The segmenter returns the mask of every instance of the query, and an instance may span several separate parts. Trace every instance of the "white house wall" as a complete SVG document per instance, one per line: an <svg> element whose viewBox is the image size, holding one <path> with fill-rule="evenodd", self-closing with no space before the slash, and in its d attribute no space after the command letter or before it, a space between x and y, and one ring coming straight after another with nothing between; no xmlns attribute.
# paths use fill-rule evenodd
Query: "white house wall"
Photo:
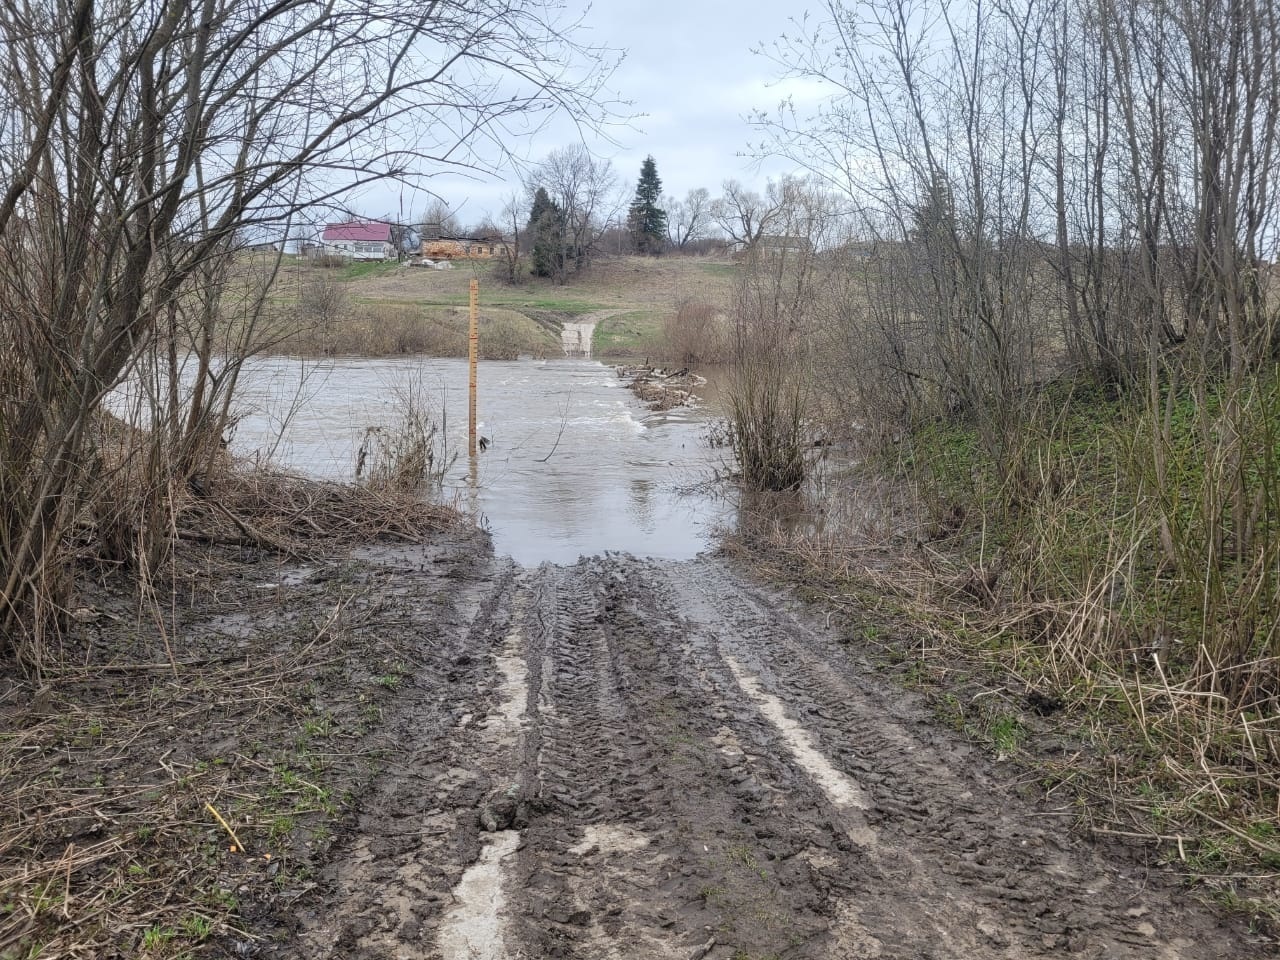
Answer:
<svg viewBox="0 0 1280 960"><path fill-rule="evenodd" d="M343 257L354 260L387 260L396 258L392 244L383 242L359 241L328 241L323 244L325 253Z"/></svg>

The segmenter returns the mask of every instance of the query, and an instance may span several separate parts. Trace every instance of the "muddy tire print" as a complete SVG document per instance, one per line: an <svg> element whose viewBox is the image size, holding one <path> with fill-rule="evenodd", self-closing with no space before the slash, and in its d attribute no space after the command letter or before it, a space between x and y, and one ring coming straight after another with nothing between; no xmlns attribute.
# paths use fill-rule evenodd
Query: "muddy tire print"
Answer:
<svg viewBox="0 0 1280 960"><path fill-rule="evenodd" d="M1273 945L1197 903L1170 878L1095 847L1017 796L1007 767L993 765L932 721L922 706L877 679L867 664L772 592L747 583L722 561L658 562L613 556L527 570L498 562L489 588L478 590L471 627L418 678L423 696L406 734L399 766L370 796L324 880L299 907L301 919L270 953L280 957L427 958L802 958L1241 958L1274 955Z"/></svg>

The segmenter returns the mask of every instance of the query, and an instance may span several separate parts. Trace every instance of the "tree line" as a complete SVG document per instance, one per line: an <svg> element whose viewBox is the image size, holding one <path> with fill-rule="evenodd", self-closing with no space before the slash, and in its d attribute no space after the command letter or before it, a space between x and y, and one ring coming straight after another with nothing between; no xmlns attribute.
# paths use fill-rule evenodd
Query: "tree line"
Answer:
<svg viewBox="0 0 1280 960"><path fill-rule="evenodd" d="M828 0L803 26L765 49L783 75L825 94L755 115L764 153L789 159L808 173L791 183L794 231L809 230L822 256L796 248L755 262L744 275L735 309L737 356L752 379L741 396L769 395L768 404L743 403L743 423L780 431L772 448L784 459L804 456L792 435L815 417L893 450L933 431L971 429L978 446L909 453L911 477L950 496L967 483L971 512L1010 532L1009 563L1030 596L1069 597L1099 648L1135 643L1133 624L1151 616L1187 630L1184 664L1196 684L1244 701L1279 689L1280 483L1276 457L1280 404L1280 301L1276 290L1280 232L1280 7L1250 0L1005 0L935 4L911 0ZM1079 426L1080 396L1115 399L1114 421L1090 435L1086 464L1062 435ZM1105 550L1096 557L1062 532L1096 521ZM1105 498L1068 520L1064 489ZM768 467L760 476L793 486L797 471ZM752 421L755 409L808 412ZM1110 477L1103 494L1086 487L1097 476ZM1143 601L1117 584L1144 584Z"/></svg>
<svg viewBox="0 0 1280 960"><path fill-rule="evenodd" d="M797 184L786 179L768 182L760 193L731 178L723 182L720 197L701 187L689 190L683 199L665 194L654 157L646 157L633 188L623 183L611 161L598 157L580 143L553 151L527 171L520 190L509 194L498 217L487 214L469 227L441 200L433 201L415 227L419 233L434 229L450 236L501 236L512 241L503 269L507 279L514 282L530 274L563 282L601 255L714 254L748 250L762 238L785 228Z"/></svg>

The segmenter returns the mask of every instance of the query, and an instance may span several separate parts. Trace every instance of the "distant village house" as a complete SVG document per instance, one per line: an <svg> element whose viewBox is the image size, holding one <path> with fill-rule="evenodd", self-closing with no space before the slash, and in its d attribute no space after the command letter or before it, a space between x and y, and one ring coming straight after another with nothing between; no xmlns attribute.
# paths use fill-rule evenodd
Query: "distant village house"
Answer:
<svg viewBox="0 0 1280 960"><path fill-rule="evenodd" d="M420 254L423 258L434 260L486 260L505 257L508 252L509 244L504 238L496 234L467 237L452 236L430 227L425 227L421 241Z"/></svg>
<svg viewBox="0 0 1280 960"><path fill-rule="evenodd" d="M326 254L340 256L355 260L390 260L398 258L391 225L383 222L369 222L353 221L344 223L326 225L322 237L322 251Z"/></svg>
<svg viewBox="0 0 1280 960"><path fill-rule="evenodd" d="M762 235L756 240L751 249L758 256L773 258L780 258L790 255L804 255L810 253L812 249L812 245L809 239L803 236L783 235Z"/></svg>

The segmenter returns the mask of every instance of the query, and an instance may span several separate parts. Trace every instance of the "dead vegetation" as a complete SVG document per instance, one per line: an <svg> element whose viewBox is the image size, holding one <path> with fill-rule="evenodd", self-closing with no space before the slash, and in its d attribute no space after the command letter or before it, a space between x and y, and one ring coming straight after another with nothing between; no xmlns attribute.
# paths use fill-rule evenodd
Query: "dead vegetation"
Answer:
<svg viewBox="0 0 1280 960"><path fill-rule="evenodd" d="M1150 845L1156 856L1221 903L1274 930L1280 919L1280 837L1274 828L1280 792L1280 721L1266 707L1243 707L1211 691L1226 687L1211 665L1203 676L1178 670L1166 649L1171 637L1137 637L1127 646L1100 645L1100 623L1108 616L1103 583L1087 603L1045 598L1031 603L1011 586L1012 574L995 554L982 563L959 540L976 546L981 532L937 526L909 486L866 473L826 477L820 499L767 497L747 500L728 548L771 578L789 582L840 622L851 643L877 651L882 664L905 685L927 694L940 718L988 747L997 757L1020 762L1046 808L1089 835ZM1280 663L1255 663L1257 669L1277 669Z"/></svg>
<svg viewBox="0 0 1280 960"><path fill-rule="evenodd" d="M380 726L382 711L413 672L415 656L443 599L389 594L370 570L342 560L353 544L441 541L458 544L436 552L451 563L480 549L459 532L457 514L388 488L321 483L268 474L231 474L219 478L206 497L186 497L175 515L180 542L153 580L134 590L129 572L88 564L77 578L76 600L37 679L0 682L0 899L0 957L182 957L218 941L231 950L251 948L240 923L262 901L294 898L307 888L342 816L392 744L393 734Z"/></svg>
<svg viewBox="0 0 1280 960"><path fill-rule="evenodd" d="M705 379L686 368L670 370L648 364L618 366L616 370L619 378L627 381L628 388L654 413L694 404L698 399L696 390L707 383Z"/></svg>

